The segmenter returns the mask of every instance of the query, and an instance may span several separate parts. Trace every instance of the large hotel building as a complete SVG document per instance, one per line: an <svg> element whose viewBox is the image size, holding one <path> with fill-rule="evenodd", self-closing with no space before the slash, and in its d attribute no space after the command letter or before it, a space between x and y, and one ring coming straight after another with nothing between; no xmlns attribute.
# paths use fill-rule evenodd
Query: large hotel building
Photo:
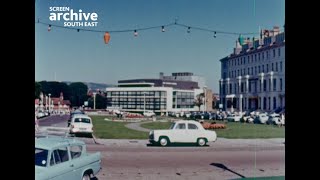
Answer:
<svg viewBox="0 0 320 180"><path fill-rule="evenodd" d="M263 30L260 34L260 38L256 39L244 38L240 36L236 42L236 46L233 53L228 56L221 59L221 69L220 90L220 99L224 110L239 111L251 110L272 111L281 108L285 108L285 33L280 31L279 27L275 27L271 30Z"/></svg>

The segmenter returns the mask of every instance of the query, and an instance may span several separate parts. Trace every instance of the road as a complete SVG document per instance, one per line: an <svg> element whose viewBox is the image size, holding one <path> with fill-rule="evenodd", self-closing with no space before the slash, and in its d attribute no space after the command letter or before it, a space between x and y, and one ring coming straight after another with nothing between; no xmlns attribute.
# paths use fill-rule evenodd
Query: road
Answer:
<svg viewBox="0 0 320 180"><path fill-rule="evenodd" d="M87 143L88 152L93 152L100 151L102 154L102 170L97 176L98 180L111 179L117 180L140 179L184 179L211 180L230 179L246 177L271 176L285 176L285 152L284 139L256 140L232 140L220 138L217 142L211 143L206 147L198 147L194 146L188 147L157 147L147 146L147 140L98 140L99 144L95 144L92 139L82 138ZM66 122L66 119L61 120L61 117L50 117L40 122L48 126L59 126Z"/></svg>

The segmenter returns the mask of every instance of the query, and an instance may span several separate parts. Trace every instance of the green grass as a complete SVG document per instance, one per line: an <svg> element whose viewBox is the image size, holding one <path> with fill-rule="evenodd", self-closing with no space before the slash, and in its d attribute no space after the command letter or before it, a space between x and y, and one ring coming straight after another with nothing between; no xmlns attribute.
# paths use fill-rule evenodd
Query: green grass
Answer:
<svg viewBox="0 0 320 180"><path fill-rule="evenodd" d="M273 125L255 124L251 124L235 122L230 122L226 124L227 128L225 129L219 129L215 130L216 132L218 137L230 138L237 139L243 138L244 139L265 138L285 138L285 128L283 127L279 128L279 127Z"/></svg>
<svg viewBox="0 0 320 180"><path fill-rule="evenodd" d="M273 125L255 124L251 124L235 122L228 122L230 123L226 123L227 128L225 129L219 129L215 130L218 136L218 138L220 137L234 139L241 139L268 138L284 138L285 136L285 128L283 127L279 128L279 127ZM154 122L150 123L142 124L141 126L145 128L152 129L168 129L172 123L168 122ZM222 123L224 122L218 121L216 122L218 123Z"/></svg>
<svg viewBox="0 0 320 180"><path fill-rule="evenodd" d="M128 123L118 122L112 122L103 120L107 117L101 116L90 116L92 119L94 127L94 133L95 137L99 138L108 139L148 139L148 132L142 132L129 129L124 126Z"/></svg>
<svg viewBox="0 0 320 180"><path fill-rule="evenodd" d="M149 129L169 129L169 128L172 123L170 122L153 122L151 123L141 124L141 128L142 127Z"/></svg>

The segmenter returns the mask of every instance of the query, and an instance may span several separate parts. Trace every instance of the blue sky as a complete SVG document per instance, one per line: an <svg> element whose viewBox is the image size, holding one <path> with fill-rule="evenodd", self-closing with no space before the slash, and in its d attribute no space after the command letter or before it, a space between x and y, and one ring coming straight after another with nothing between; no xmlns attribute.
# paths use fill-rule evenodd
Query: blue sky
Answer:
<svg viewBox="0 0 320 180"><path fill-rule="evenodd" d="M218 93L218 81L220 77L220 59L230 54L234 47L237 36L217 34L217 38L213 38L213 33L193 30L188 34L186 28L175 26L168 27L164 33L160 28L147 31L140 31L138 37L133 37L133 32L117 33L111 33L111 38L108 45L104 44L103 37L104 33L77 31L53 27L49 33L48 27L41 24L35 24L35 81L45 80L50 81L55 79L59 81L79 81L116 84L118 80L136 78L158 78L159 72L163 72L167 75L173 72L192 72L197 75L205 76L208 86ZM215 30L237 32L259 32L259 27L271 29L275 25L282 27L285 19L285 0L256 0L254 13L254 0L134 0L79 0L75 1L69 0L36 0L36 15L35 20L39 19L43 22L59 25L63 25L63 21L53 23L49 21L49 7L56 6L67 6L77 12L80 8L84 12L89 13L96 12L98 16L98 26L89 28L95 30L113 30L132 29L171 23L177 18L179 23Z"/></svg>

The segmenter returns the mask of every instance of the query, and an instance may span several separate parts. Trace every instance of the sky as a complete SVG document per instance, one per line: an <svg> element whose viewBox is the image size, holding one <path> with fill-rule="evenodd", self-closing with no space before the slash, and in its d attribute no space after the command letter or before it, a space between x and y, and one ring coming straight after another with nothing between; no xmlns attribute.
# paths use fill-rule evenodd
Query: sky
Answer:
<svg viewBox="0 0 320 180"><path fill-rule="evenodd" d="M111 38L108 44L103 43L104 31L132 29L169 24L177 20L178 23L219 31L242 33L248 32L259 33L259 29L271 29L275 26L279 26L283 29L285 18L285 0L204 0L198 1L192 0L80 0L37 0L35 4L35 22L39 21L50 24L63 26L65 21L50 22L49 17L49 7L69 7L77 13L80 9L85 13L98 13L97 27L79 27L103 32L95 32L79 31L56 27L52 27L49 33L47 25L35 23L35 81L45 80L93 82L111 84L117 84L118 80L141 78L159 78L159 72L169 75L173 72L192 72L196 75L204 76L208 87L218 94L221 75L220 59L232 53L238 35L217 34L215 39L212 32L207 32L191 29L187 34L187 28L176 26L165 27L165 32L161 32L161 28L144 31L138 31L138 37L133 36L133 32L110 33Z"/></svg>

